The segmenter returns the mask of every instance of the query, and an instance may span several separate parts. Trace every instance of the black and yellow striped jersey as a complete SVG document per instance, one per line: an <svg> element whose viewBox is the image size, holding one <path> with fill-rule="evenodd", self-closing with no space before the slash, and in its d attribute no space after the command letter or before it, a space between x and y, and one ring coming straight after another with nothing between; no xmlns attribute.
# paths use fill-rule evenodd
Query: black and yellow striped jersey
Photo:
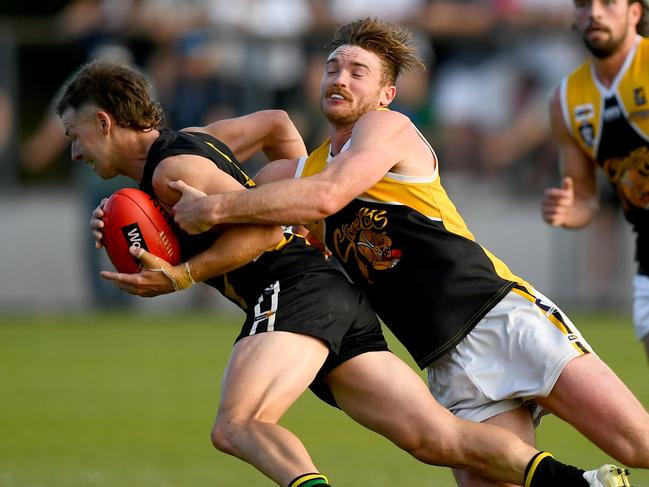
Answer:
<svg viewBox="0 0 649 487"><path fill-rule="evenodd" d="M649 270L649 39L637 36L634 46L628 55L622 67L609 88L602 85L596 76L593 61L589 60L563 79L560 88L560 98L563 117L570 133L581 149L600 166L620 197L627 220L633 225L637 234L636 257L642 269Z"/></svg>
<svg viewBox="0 0 649 487"><path fill-rule="evenodd" d="M268 284L279 280L288 281L294 276L297 280L307 271L323 269L331 270L332 266L325 260L320 251L309 245L304 238L286 230L283 239L274 251L265 252L252 262L221 276L206 280L207 284L215 288L236 305L245 310L254 306ZM161 160L171 156L183 154L192 154L201 156L211 160L223 171L231 176L247 188L253 188L255 184L242 168L234 155L226 145L207 134L198 132L193 133L162 130L159 136L149 150L140 189L156 198L152 183L153 172ZM174 230L179 238L181 249L181 259L185 261L210 247L219 234L214 231L192 236L185 233L176 226Z"/></svg>
<svg viewBox="0 0 649 487"><path fill-rule="evenodd" d="M430 177L411 177L389 172L377 183L338 212L324 220L325 243L355 283L363 289L379 316L406 347L421 368L426 367L460 341L495 304L499 302L516 283L527 286L525 282L512 274L505 264L477 243L442 186L437 169ZM326 142L298 164L296 177L306 177L322 171L331 159L330 142Z"/></svg>

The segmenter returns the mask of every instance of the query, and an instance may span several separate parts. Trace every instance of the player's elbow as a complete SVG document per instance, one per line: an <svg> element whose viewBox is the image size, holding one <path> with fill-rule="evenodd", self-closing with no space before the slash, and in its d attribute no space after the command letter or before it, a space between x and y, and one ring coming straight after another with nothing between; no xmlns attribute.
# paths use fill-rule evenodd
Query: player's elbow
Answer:
<svg viewBox="0 0 649 487"><path fill-rule="evenodd" d="M272 109L264 111L269 118L269 120L273 127L280 129L293 124L287 112L283 110L279 109Z"/></svg>
<svg viewBox="0 0 649 487"><path fill-rule="evenodd" d="M280 109L272 109L270 110L265 110L262 112L264 119L264 124L270 128L268 136L266 140L266 145L270 145L286 138L288 134L292 134L293 130L297 131L287 112Z"/></svg>

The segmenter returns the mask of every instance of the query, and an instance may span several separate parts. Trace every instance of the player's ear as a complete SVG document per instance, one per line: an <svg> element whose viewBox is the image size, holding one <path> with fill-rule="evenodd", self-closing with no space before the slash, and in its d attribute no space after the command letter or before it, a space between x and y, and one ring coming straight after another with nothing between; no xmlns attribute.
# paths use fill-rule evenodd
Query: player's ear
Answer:
<svg viewBox="0 0 649 487"><path fill-rule="evenodd" d="M635 27L639 23L642 18L644 12L642 2L635 2L630 3L629 7L630 11L629 20Z"/></svg>
<svg viewBox="0 0 649 487"><path fill-rule="evenodd" d="M386 107L392 102L396 95L396 87L393 85L389 85L383 88L382 88L380 100L380 107Z"/></svg>
<svg viewBox="0 0 649 487"><path fill-rule="evenodd" d="M112 120L110 116L107 112L103 111L97 111L96 114L96 119L98 126L103 134L106 135L109 133L112 127Z"/></svg>

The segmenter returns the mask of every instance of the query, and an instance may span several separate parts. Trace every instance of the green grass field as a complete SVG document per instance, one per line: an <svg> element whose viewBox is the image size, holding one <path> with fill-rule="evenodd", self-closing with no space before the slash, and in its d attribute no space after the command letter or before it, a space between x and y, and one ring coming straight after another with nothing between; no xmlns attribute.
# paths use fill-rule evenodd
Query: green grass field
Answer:
<svg viewBox="0 0 649 487"><path fill-rule="evenodd" d="M0 487L234 487L269 486L273 484L249 466L214 450L209 441L209 431L218 400L220 377L239 325L238 319L224 319L214 313L189 315L98 314L73 316L17 316L0 318ZM282 422L300 435L317 463L337 487L370 485L374 487L454 486L452 477L446 468L423 466L382 438L354 424L340 412L321 404L307 391ZM575 320L592 345L633 390L645 406L649 406L649 368L626 317L581 317ZM553 451L559 459L583 466L594 466L611 460L555 418L545 418L539 432L539 447ZM649 471L634 471L633 477L635 487L649 487ZM392 341L394 350L403 357L403 349Z"/></svg>

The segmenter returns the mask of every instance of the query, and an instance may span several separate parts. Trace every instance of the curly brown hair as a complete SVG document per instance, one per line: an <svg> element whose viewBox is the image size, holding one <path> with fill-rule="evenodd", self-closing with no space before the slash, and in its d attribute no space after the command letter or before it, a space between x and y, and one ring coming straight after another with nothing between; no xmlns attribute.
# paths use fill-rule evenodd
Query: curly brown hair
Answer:
<svg viewBox="0 0 649 487"><path fill-rule="evenodd" d="M332 40L329 45L330 53L343 45L354 45L376 54L383 61L383 68L381 78L381 83L394 85L398 77L404 70L417 69L425 70L426 66L413 45L412 34L404 27L392 24L368 17L351 22L338 28L335 32Z"/></svg>
<svg viewBox="0 0 649 487"><path fill-rule="evenodd" d="M85 65L65 84L55 105L56 112L60 117L69 108L77 109L86 104L93 104L110 113L116 120L120 127L144 131L161 127L164 121L164 115L160 104L152 99L150 91L150 86L145 76L135 68L122 63L102 60L98 60Z"/></svg>

